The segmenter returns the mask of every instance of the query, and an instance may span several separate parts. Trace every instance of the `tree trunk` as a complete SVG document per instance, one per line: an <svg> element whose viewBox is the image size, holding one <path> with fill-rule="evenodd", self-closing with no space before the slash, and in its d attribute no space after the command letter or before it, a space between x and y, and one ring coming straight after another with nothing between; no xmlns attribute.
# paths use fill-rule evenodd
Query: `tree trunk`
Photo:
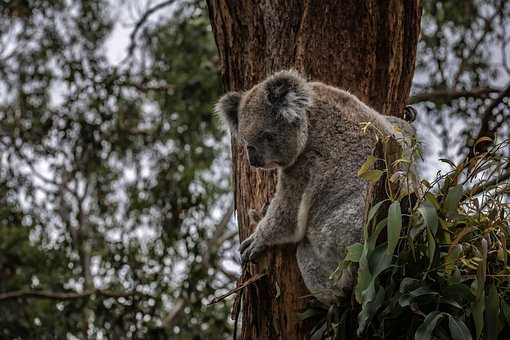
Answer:
<svg viewBox="0 0 510 340"><path fill-rule="evenodd" d="M283 69L293 68L316 80L348 90L380 112L389 115L401 115L409 93L414 70L416 48L419 32L420 13L419 0L348 0L344 1L332 0L315 1L303 0L274 0L270 1L248 0L208 0L211 22L219 53L221 73L227 90L244 90L250 88L271 73ZM311 325L299 321L297 313L304 308L305 301L302 297L309 294L303 284L295 258L295 245L273 247L259 265L250 265L247 269L252 276L265 270L269 274L245 290L242 304L243 310L241 335L243 339L308 339ZM243 148L232 140L233 170L235 182L235 199L238 216L240 239L244 240L252 231L249 226L247 213L249 208L260 209L270 201L276 183L275 172L250 170Z"/></svg>

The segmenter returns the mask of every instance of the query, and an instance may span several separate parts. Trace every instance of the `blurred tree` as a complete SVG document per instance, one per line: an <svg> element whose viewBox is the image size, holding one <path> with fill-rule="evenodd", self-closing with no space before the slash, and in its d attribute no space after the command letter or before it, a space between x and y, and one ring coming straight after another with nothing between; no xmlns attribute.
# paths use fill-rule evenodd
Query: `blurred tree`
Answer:
<svg viewBox="0 0 510 340"><path fill-rule="evenodd" d="M473 153L472 147L475 140L483 136L503 138L509 138L510 105L510 0L498 0L480 1L476 0L450 1L423 0L424 12L421 37L418 47L417 69L413 85L413 95L410 99L410 103L417 104L421 114L418 123L422 135L430 135L437 138L441 156L462 159ZM433 158L438 155L433 151Z"/></svg>
<svg viewBox="0 0 510 340"><path fill-rule="evenodd" d="M228 249L234 244L230 221L232 213L227 193L229 172L222 167L222 133L212 123L211 104L220 92L215 62L217 58L204 5L198 1L132 2L39 0L39 1L0 1L0 339L123 338L222 338L231 332L226 302L205 306L214 294L232 287L235 264ZM107 56L116 45L110 38L130 10L136 12L126 58L116 65Z"/></svg>

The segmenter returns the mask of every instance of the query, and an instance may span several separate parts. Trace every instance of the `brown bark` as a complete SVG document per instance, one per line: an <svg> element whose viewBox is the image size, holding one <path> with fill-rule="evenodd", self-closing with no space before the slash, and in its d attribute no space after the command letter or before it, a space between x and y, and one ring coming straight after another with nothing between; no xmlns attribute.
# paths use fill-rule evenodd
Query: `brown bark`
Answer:
<svg viewBox="0 0 510 340"><path fill-rule="evenodd" d="M400 1L396 0L339 1L279 0L266 1L248 0L208 0L211 22L219 52L221 72L226 90L239 90L248 89L271 73L285 68L294 68L304 73L312 79L349 90L381 113L392 115L400 115L408 98L414 69L420 17L419 0ZM241 335L243 339L307 339L311 325L299 321L296 313L304 308L305 301L302 297L308 294L301 279L294 255L295 245L274 247L259 265L251 265L248 269L252 276L266 269L270 274L245 290L243 302L242 328ZM238 216L240 239L244 240L250 233L247 212L249 208L260 209L269 201L275 188L276 180L274 172L253 171L249 167L242 147L233 140L232 152L235 183L235 199Z"/></svg>

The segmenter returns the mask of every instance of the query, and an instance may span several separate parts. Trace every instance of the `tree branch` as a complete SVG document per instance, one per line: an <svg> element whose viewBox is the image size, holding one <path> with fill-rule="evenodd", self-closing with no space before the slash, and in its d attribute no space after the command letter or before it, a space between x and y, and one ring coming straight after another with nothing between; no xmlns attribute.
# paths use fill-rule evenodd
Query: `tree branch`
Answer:
<svg viewBox="0 0 510 340"><path fill-rule="evenodd" d="M181 313L184 309L186 301L183 299L178 299L175 303L175 307L170 310L168 314L163 321L163 324L165 328L171 328L176 320L177 320Z"/></svg>
<svg viewBox="0 0 510 340"><path fill-rule="evenodd" d="M461 60L459 67L453 78L453 84L457 84L466 66L466 62L471 60L482 43L485 39L487 35L492 29L492 24L495 19L499 14L501 9L504 4L503 0L500 5L490 17L485 19L483 31L480 37L469 51L467 56Z"/></svg>
<svg viewBox="0 0 510 340"><path fill-rule="evenodd" d="M457 99L467 97L482 98L492 93L497 93L502 90L494 88L488 87L481 87L468 90L456 90L452 89L438 90L427 92L420 93L410 97L407 104L415 104L421 102L428 101L433 102L441 100L444 101L451 101Z"/></svg>
<svg viewBox="0 0 510 340"><path fill-rule="evenodd" d="M503 184L504 181L510 178L510 170L508 170L505 172L493 179L477 186L469 190L464 194L464 198L468 197L472 197L477 195L481 193L494 188L499 185Z"/></svg>
<svg viewBox="0 0 510 340"><path fill-rule="evenodd" d="M132 55L133 51L136 46L135 40L139 30L152 14L161 9L172 4L176 0L167 0L152 7L145 12L135 25L134 29L130 35L130 42L131 40L128 50L128 55Z"/></svg>
<svg viewBox="0 0 510 340"><path fill-rule="evenodd" d="M0 293L0 301L1 301L19 298L35 298L44 299L65 300L69 300L85 298L89 297L93 295L106 297L109 298L115 298L137 296L144 296L145 294L136 291L130 292L119 292L104 290L93 290L85 291L80 293L74 292L60 292L44 291L40 291L18 290L20 291L15 291L3 293Z"/></svg>
<svg viewBox="0 0 510 340"><path fill-rule="evenodd" d="M501 104L506 97L510 96L510 82L505 89L497 96L481 114L481 126L479 131L477 135L474 139L474 143L482 137L491 137L495 132L496 128L490 129L490 122L494 119L493 113L494 109L500 104ZM471 149L470 153L467 158L471 158L475 154L474 145Z"/></svg>

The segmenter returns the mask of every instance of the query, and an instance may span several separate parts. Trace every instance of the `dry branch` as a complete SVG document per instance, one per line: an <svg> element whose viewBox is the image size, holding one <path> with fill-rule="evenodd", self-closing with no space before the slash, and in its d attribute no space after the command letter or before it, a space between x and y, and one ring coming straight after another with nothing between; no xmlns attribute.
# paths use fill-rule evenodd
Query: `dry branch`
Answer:
<svg viewBox="0 0 510 340"><path fill-rule="evenodd" d="M208 305L216 304L217 303L223 300L229 296L256 282L267 275L267 274L268 273L264 272L254 276L247 280L237 287L220 296L213 299Z"/></svg>
<svg viewBox="0 0 510 340"><path fill-rule="evenodd" d="M501 90L495 88L487 87L481 87L468 90L452 90L454 89L437 90L428 92L420 93L410 97L408 101L409 104L414 104L427 101L450 101L455 100L461 98L469 97L474 98L481 98L485 97L490 94L500 92Z"/></svg>
<svg viewBox="0 0 510 340"><path fill-rule="evenodd" d="M130 44L128 48L128 55L132 55L134 49L136 45L135 41L137 36L138 32L146 21L147 21L149 17L157 11L161 9L174 3L174 0L169 0L158 4L152 7L145 12L135 25L134 29L130 35Z"/></svg>
<svg viewBox="0 0 510 340"><path fill-rule="evenodd" d="M467 191L467 192L464 197L472 197L486 191L494 188L499 185L504 183L504 181L508 180L510 177L510 170L508 170L495 178L491 180L477 186Z"/></svg>
<svg viewBox="0 0 510 340"><path fill-rule="evenodd" d="M150 296L136 291L130 292L119 292L104 290L93 290L85 291L80 293L76 292L62 292L42 291L18 290L20 291L15 291L3 293L0 293L0 301L15 299L20 298L37 298L44 299L65 300L69 300L85 298L89 297L93 295L106 297L109 298L116 298L138 296Z"/></svg>

